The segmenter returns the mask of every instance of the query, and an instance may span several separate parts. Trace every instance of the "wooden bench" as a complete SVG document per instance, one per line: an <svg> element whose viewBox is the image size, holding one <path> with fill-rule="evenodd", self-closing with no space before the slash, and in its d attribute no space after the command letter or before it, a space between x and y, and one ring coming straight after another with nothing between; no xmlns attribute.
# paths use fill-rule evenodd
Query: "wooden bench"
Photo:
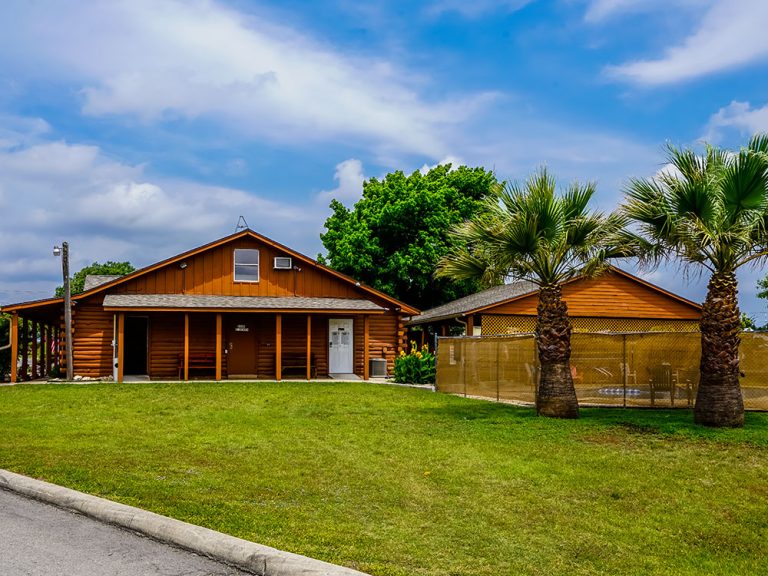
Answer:
<svg viewBox="0 0 768 576"><path fill-rule="evenodd" d="M306 377L306 373L307 357L305 353L284 353L282 356L281 373L281 377L285 374L286 370L291 370L300 371ZM315 354L313 352L310 356L310 374L312 378L317 378L317 370Z"/></svg>
<svg viewBox="0 0 768 576"><path fill-rule="evenodd" d="M190 353L188 359L188 369L190 373L194 370L216 370L216 353ZM184 373L184 354L182 353L177 356L177 362L179 378L181 380Z"/></svg>

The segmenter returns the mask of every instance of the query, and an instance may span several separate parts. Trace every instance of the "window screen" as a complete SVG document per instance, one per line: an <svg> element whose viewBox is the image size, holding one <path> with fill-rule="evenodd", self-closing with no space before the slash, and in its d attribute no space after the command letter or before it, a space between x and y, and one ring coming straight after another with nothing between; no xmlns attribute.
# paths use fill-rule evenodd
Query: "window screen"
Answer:
<svg viewBox="0 0 768 576"><path fill-rule="evenodd" d="M234 249L234 273L236 282L259 282L259 250L253 249Z"/></svg>

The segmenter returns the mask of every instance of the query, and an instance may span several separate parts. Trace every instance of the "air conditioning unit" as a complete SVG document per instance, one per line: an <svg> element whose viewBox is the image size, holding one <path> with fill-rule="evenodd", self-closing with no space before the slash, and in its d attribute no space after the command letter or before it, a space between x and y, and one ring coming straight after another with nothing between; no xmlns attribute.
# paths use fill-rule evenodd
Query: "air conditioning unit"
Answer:
<svg viewBox="0 0 768 576"><path fill-rule="evenodd" d="M292 257L274 257L274 269L279 270L288 270L292 269Z"/></svg>
<svg viewBox="0 0 768 576"><path fill-rule="evenodd" d="M387 374L387 360L384 358L370 358L369 361L369 376L372 378L386 378Z"/></svg>

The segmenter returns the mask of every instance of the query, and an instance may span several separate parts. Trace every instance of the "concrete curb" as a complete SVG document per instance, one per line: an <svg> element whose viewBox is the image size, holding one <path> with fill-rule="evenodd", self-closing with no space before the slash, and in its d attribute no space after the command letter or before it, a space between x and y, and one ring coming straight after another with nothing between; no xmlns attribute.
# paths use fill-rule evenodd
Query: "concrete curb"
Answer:
<svg viewBox="0 0 768 576"><path fill-rule="evenodd" d="M100 521L132 530L152 538L196 553L250 572L259 576L368 576L361 572L251 542L198 526L45 482L0 469L0 488L4 489L91 517Z"/></svg>

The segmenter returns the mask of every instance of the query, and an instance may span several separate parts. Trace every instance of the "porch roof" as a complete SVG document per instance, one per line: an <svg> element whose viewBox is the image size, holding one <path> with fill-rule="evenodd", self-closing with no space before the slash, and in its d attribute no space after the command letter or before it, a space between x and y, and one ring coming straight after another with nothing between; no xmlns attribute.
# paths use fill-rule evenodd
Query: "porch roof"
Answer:
<svg viewBox="0 0 768 576"><path fill-rule="evenodd" d="M315 311L384 313L387 309L365 299L320 298L296 297L265 297L243 296L156 294L106 294L103 304L105 309L116 310L193 310L202 311L211 310L284 311Z"/></svg>

